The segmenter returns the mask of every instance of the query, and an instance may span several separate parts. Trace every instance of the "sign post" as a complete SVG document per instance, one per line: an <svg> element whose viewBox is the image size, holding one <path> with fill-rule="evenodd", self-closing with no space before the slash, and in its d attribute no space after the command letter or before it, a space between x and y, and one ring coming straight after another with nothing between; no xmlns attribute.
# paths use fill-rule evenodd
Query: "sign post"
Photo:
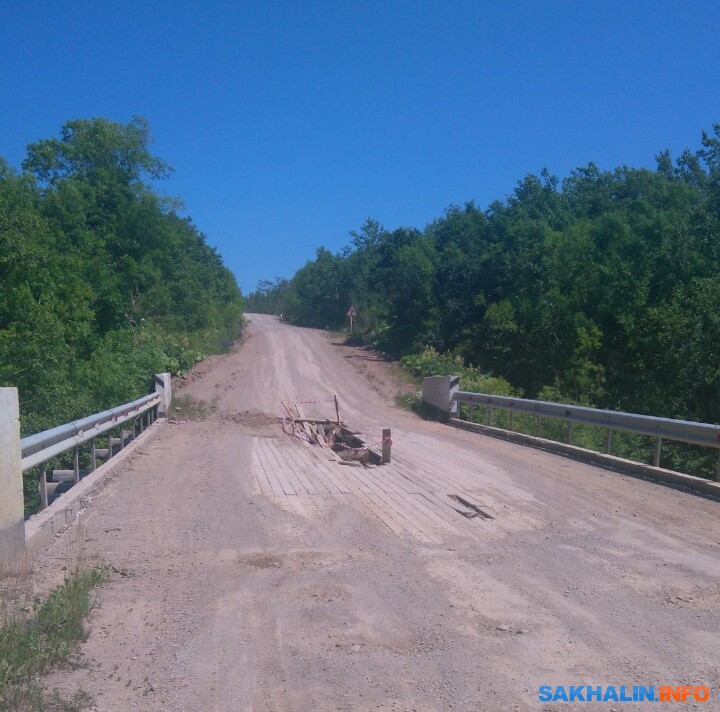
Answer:
<svg viewBox="0 0 720 712"><path fill-rule="evenodd" d="M355 310L354 306L350 306L346 314L350 321L349 331L351 337L353 333L353 321L357 314L356 310Z"/></svg>

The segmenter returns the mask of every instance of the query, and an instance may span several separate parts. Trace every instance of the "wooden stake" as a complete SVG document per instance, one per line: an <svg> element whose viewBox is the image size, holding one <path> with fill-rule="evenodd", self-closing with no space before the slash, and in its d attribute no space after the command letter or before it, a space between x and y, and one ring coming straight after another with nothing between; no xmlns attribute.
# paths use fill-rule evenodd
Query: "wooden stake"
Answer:
<svg viewBox="0 0 720 712"><path fill-rule="evenodd" d="M391 462L391 449L392 445L391 436L391 429L383 429L382 434L382 452L381 461L383 464Z"/></svg>

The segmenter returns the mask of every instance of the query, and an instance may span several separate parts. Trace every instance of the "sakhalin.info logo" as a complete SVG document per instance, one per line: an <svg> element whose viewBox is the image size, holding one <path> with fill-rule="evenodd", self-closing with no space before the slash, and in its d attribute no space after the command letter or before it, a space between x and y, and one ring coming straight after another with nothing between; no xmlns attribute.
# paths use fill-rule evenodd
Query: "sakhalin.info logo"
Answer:
<svg viewBox="0 0 720 712"><path fill-rule="evenodd" d="M561 686L541 685L538 691L538 699L542 702L691 702L707 702L710 698L710 689L706 686L656 685L642 686L638 685L628 686L573 685Z"/></svg>

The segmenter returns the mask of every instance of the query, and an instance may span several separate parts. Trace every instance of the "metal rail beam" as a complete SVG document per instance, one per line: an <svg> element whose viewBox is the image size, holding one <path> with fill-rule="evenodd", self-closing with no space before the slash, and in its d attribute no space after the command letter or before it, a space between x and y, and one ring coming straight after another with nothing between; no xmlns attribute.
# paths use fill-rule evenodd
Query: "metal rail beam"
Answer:
<svg viewBox="0 0 720 712"><path fill-rule="evenodd" d="M512 412L529 413L537 418L546 417L577 423L587 424L614 430L629 432L672 441L687 443L720 449L720 426L717 425L598 409L574 405L459 391L454 398L458 404L468 404L472 407L496 408Z"/></svg>
<svg viewBox="0 0 720 712"><path fill-rule="evenodd" d="M67 424L21 439L22 465L23 472L39 465L56 456L90 441L124 423L137 417L143 413L158 406L162 396L156 392L137 400L102 412L81 420Z"/></svg>

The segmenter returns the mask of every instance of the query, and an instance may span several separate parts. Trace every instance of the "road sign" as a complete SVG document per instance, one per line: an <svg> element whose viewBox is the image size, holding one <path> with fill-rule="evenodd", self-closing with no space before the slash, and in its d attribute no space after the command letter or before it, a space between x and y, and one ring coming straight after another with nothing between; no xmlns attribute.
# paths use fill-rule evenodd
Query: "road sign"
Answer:
<svg viewBox="0 0 720 712"><path fill-rule="evenodd" d="M355 307L351 305L348 310L346 314L350 321L349 328L350 335L354 334L353 333L353 321L357 314Z"/></svg>

